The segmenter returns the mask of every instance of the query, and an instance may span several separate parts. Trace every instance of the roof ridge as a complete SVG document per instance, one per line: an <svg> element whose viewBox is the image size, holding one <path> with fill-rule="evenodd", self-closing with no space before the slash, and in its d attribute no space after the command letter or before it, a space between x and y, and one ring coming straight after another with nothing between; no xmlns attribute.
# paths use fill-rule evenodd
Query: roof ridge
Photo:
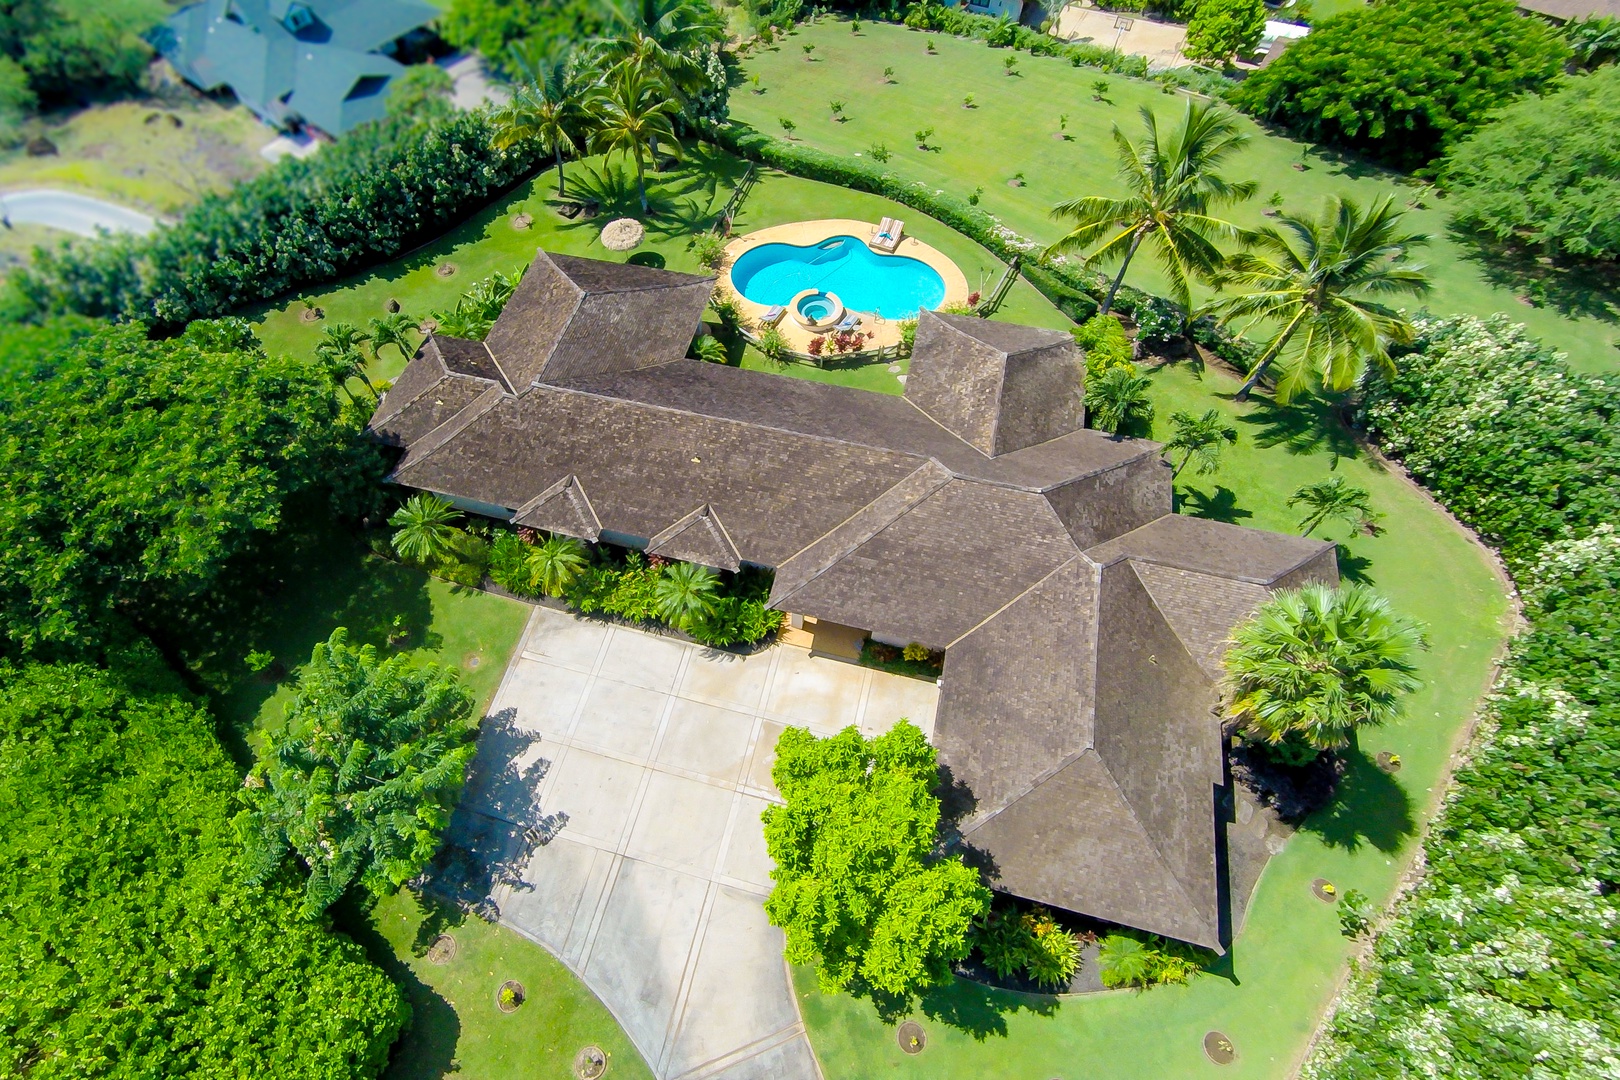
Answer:
<svg viewBox="0 0 1620 1080"><path fill-rule="evenodd" d="M1076 547L1075 555L1063 562L990 614L947 644L946 648L954 647L979 630L983 628L1053 576L1072 565L1078 560L1084 558L1084 553ZM1057 523L1062 527L1061 518ZM1067 536L1067 529L1062 530Z"/></svg>
<svg viewBox="0 0 1620 1080"><path fill-rule="evenodd" d="M709 539L717 541L721 549L720 554L729 557L727 562L705 565L720 565L733 572L741 567L740 553L709 503L705 502L695 509L682 516L648 540L645 549L651 555L664 554L658 549L669 547L677 540L701 526L707 528ZM669 556L685 561L694 561L690 555L673 554Z"/></svg>
<svg viewBox="0 0 1620 1080"><path fill-rule="evenodd" d="M442 423L427 433L408 448L405 456L396 467L391 477L397 480L401 473L420 464L445 446L456 436L487 413L507 397L498 385L491 384L488 388Z"/></svg>

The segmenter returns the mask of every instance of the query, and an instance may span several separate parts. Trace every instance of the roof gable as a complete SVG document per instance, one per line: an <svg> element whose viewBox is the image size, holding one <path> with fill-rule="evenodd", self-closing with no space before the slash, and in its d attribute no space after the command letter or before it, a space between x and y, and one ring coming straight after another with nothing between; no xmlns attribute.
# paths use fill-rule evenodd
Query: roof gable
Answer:
<svg viewBox="0 0 1620 1080"><path fill-rule="evenodd" d="M711 508L706 504L689 513L649 540L646 550L650 554L694 563L712 568L733 571L740 569L741 563L739 553Z"/></svg>
<svg viewBox="0 0 1620 1080"><path fill-rule="evenodd" d="M515 524L594 542L600 538L601 524L588 499L571 473L552 485L517 509L512 518Z"/></svg>

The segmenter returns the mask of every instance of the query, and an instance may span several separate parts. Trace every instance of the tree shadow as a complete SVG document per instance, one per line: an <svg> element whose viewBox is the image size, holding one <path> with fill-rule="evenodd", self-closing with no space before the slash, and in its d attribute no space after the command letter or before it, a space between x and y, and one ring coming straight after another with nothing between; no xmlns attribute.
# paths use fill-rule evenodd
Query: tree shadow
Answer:
<svg viewBox="0 0 1620 1080"><path fill-rule="evenodd" d="M851 995L869 1001L880 1021L892 1027L918 1012L932 1021L958 1030L981 1042L991 1037L1005 1038L1008 1033L1007 1017L1022 1012L1047 1017L1054 1015L1062 1004L1055 995L1022 993L993 988L957 976L947 982L913 995L890 994L864 984L851 986Z"/></svg>
<svg viewBox="0 0 1620 1080"><path fill-rule="evenodd" d="M1291 455L1302 456L1326 451L1336 458L1354 459L1359 456L1359 450L1351 433L1334 415L1330 404L1313 398L1282 405L1267 397L1250 398L1250 410L1235 417L1239 423L1250 425L1255 445L1268 449L1280 447Z"/></svg>
<svg viewBox="0 0 1620 1080"><path fill-rule="evenodd" d="M347 898L332 909L337 925L360 945L368 956L404 993L411 1007L410 1023L392 1048L390 1075L437 1079L460 1071L454 1054L462 1032L461 1022L454 1005L419 978L409 964L404 962L363 911ZM429 922L433 921L435 905L425 897L420 902L430 911Z"/></svg>
<svg viewBox="0 0 1620 1080"><path fill-rule="evenodd" d="M1372 564L1372 559L1353 553L1344 543L1338 543L1337 548L1337 565L1342 579L1353 583L1370 586L1375 585L1375 579L1367 572Z"/></svg>
<svg viewBox="0 0 1620 1080"><path fill-rule="evenodd" d="M1178 512L1206 519L1235 524L1241 520L1254 517L1252 512L1238 507L1236 493L1226 486L1217 484L1211 494L1195 488L1188 487L1183 494L1178 494Z"/></svg>
<svg viewBox="0 0 1620 1080"><path fill-rule="evenodd" d="M1332 802L1304 819L1299 830L1315 834L1328 846L1354 851L1366 843L1386 854L1395 853L1405 839L1415 834L1416 826L1411 796L1390 774L1383 772L1355 743L1340 755L1346 768Z"/></svg>
<svg viewBox="0 0 1620 1080"><path fill-rule="evenodd" d="M1512 292L1521 301L1538 308L1549 307L1565 318L1593 318L1609 323L1620 323L1620 267L1545 256L1541 251L1521 245L1503 243L1489 236L1453 225L1448 227L1448 236L1462 248L1466 260L1477 266L1489 284Z"/></svg>

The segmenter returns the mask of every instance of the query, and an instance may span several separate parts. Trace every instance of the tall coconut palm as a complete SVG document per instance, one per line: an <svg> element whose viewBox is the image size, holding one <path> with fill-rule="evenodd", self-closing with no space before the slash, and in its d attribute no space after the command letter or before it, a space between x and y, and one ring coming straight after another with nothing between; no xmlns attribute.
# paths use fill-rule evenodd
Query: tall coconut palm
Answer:
<svg viewBox="0 0 1620 1080"><path fill-rule="evenodd" d="M588 565L587 550L582 542L570 537L554 535L532 548L525 563L531 584L550 596L559 596L576 580Z"/></svg>
<svg viewBox="0 0 1620 1080"><path fill-rule="evenodd" d="M598 125L592 135L591 144L593 151L605 154L619 152L631 157L635 163L638 194L643 217L649 212L645 180L646 153L659 137L675 142L672 118L679 109L662 84L638 70L626 68L620 70L594 99Z"/></svg>
<svg viewBox="0 0 1620 1080"><path fill-rule="evenodd" d="M654 603L657 614L672 626L683 629L713 612L718 590L718 576L712 569L691 563L677 562L664 567L654 586Z"/></svg>
<svg viewBox="0 0 1620 1080"><path fill-rule="evenodd" d="M725 40L725 19L706 0L602 0L609 29L597 46L599 57L612 69L631 68L662 82L682 101L703 84L702 50Z"/></svg>
<svg viewBox="0 0 1620 1080"><path fill-rule="evenodd" d="M370 335L354 325L339 321L324 328L321 339L315 346L315 354L333 381L342 388L352 401L358 401L348 387L350 378L359 378L375 400L378 395L366 372L363 345L370 340Z"/></svg>
<svg viewBox="0 0 1620 1080"><path fill-rule="evenodd" d="M388 520L397 529L392 539L394 550L404 559L430 566L442 562L454 552L459 532L454 526L461 516L446 499L429 493L419 493L410 497Z"/></svg>
<svg viewBox="0 0 1620 1080"><path fill-rule="evenodd" d="M1385 723L1399 715L1401 696L1418 688L1415 659L1427 645L1420 625L1393 612L1385 599L1359 584L1338 588L1317 584L1278 593L1235 632L1224 660L1228 712L1249 734L1274 746L1293 736L1319 751L1345 747L1356 728Z"/></svg>
<svg viewBox="0 0 1620 1080"><path fill-rule="evenodd" d="M1128 364L1110 368L1100 376L1089 381L1085 391L1085 406L1094 427L1116 435L1134 422L1150 423L1154 414L1154 409L1148 394L1151 382L1138 372L1134 364Z"/></svg>
<svg viewBox="0 0 1620 1080"><path fill-rule="evenodd" d="M1370 504L1370 496L1367 490L1350 484L1340 475L1325 480L1311 483L1298 488L1288 500L1288 506L1302 506L1306 512L1300 523L1304 536L1310 536L1314 529L1333 519L1341 520L1355 528L1365 527L1376 519Z"/></svg>
<svg viewBox="0 0 1620 1080"><path fill-rule="evenodd" d="M1407 260L1411 250L1430 241L1426 234L1404 231L1401 212L1386 195L1364 210L1354 201L1332 195L1321 214L1315 217L1283 216L1251 237L1255 249L1234 254L1216 280L1217 287L1238 292L1207 307L1223 324L1240 317L1277 327L1236 396L1243 401L1274 364L1284 361L1275 397L1285 403L1314 380L1329 390L1344 390L1355 384L1369 361L1392 370L1387 347L1412 341L1412 327L1400 313L1381 302L1386 296L1422 296L1431 286L1423 266Z"/></svg>
<svg viewBox="0 0 1620 1080"><path fill-rule="evenodd" d="M1224 422L1218 410L1211 408L1199 417L1182 411L1172 414L1173 435L1163 446L1166 455L1181 454L1180 461L1173 467L1172 480L1193 460L1198 460L1197 474L1205 475L1213 473L1219 469L1221 450L1227 445L1236 443L1238 435L1236 428Z"/></svg>
<svg viewBox="0 0 1620 1080"><path fill-rule="evenodd" d="M416 321L406 314L398 313L384 317L371 319L369 324L371 345L374 355L378 354L382 347L391 345L398 350L403 360L408 362L415 351L417 345L412 339L411 335L418 332Z"/></svg>
<svg viewBox="0 0 1620 1080"><path fill-rule="evenodd" d="M1182 309L1190 308L1191 279L1215 275L1224 261L1216 241L1241 237L1240 228L1214 214L1219 208L1251 198L1257 187L1253 182L1231 183L1215 170L1248 140L1233 115L1225 109L1189 100L1179 123L1165 131L1148 108L1141 109L1146 138L1140 143L1131 141L1116 125L1113 130L1121 177L1130 193L1124 198L1089 196L1055 205L1051 215L1073 223L1070 232L1048 248L1049 253L1075 254L1090 251L1085 263L1092 268L1119 260L1120 266L1099 311L1107 313L1139 247L1150 239Z"/></svg>
<svg viewBox="0 0 1620 1080"><path fill-rule="evenodd" d="M495 125L494 145L503 149L531 142L554 157L558 197L565 196L564 156L580 152L587 115L586 105L598 76L585 55L563 47L533 58L515 52L513 61L526 78L509 99L492 117Z"/></svg>

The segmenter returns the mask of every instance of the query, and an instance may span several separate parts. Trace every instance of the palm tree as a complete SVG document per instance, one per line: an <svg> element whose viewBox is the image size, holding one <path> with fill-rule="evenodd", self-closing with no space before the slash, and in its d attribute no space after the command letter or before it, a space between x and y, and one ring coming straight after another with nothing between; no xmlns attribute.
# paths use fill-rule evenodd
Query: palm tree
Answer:
<svg viewBox="0 0 1620 1080"><path fill-rule="evenodd" d="M1302 505L1307 512L1300 522L1304 536L1309 536L1317 527L1332 519L1342 520L1355 528L1364 528L1375 520L1375 514L1371 507L1369 492L1365 489L1348 484L1343 476L1335 476L1326 480L1314 482L1298 488L1288 500L1288 506Z"/></svg>
<svg viewBox="0 0 1620 1080"><path fill-rule="evenodd" d="M1250 198L1258 188L1254 182L1230 183L1214 171L1223 161L1248 141L1230 111L1189 100L1179 125L1161 133L1155 115L1144 107L1141 111L1147 139L1134 144L1116 125L1113 130L1121 175L1131 194L1124 198L1090 196L1055 205L1052 216L1073 222L1072 230L1048 249L1048 253L1076 253L1091 250L1086 266L1095 267L1120 259L1120 267L1099 310L1106 315L1141 243L1151 238L1182 309L1190 309L1190 278L1215 274L1224 260L1215 241L1241 237L1241 229L1213 214L1218 208Z"/></svg>
<svg viewBox="0 0 1620 1080"><path fill-rule="evenodd" d="M1388 722L1400 714L1400 696L1421 686L1414 669L1417 653L1428 647L1419 624L1393 613L1386 600L1360 584L1337 588L1315 583L1302 589L1280 591L1235 632L1225 657L1228 712L1250 734L1274 746L1292 735L1318 751L1343 748L1356 728Z"/></svg>
<svg viewBox="0 0 1620 1080"><path fill-rule="evenodd" d="M1085 392L1085 405L1094 426L1115 435L1134 422L1150 423L1155 411L1148 395L1150 380L1139 373L1134 364L1127 364L1107 369L1100 377L1090 380Z"/></svg>
<svg viewBox="0 0 1620 1080"><path fill-rule="evenodd" d="M654 604L657 614L672 626L684 628L713 612L719 584L718 575L712 569L692 563L677 562L666 565L654 584Z"/></svg>
<svg viewBox="0 0 1620 1080"><path fill-rule="evenodd" d="M1314 377L1330 390L1346 390L1355 383L1369 360L1391 371L1388 345L1412 341L1412 328L1403 316L1377 299L1401 294L1418 296L1427 292L1431 283L1422 266L1406 261L1409 249L1429 242L1426 234L1403 232L1402 213L1386 195L1364 211L1353 201L1332 195L1319 217L1283 216L1251 237L1257 250L1235 253L1216 280L1218 288L1240 288L1241 294L1216 301L1207 309L1224 324L1237 317L1268 321L1278 327L1236 396L1241 402L1297 337L1283 374L1276 384L1276 399L1285 403Z"/></svg>
<svg viewBox="0 0 1620 1080"><path fill-rule="evenodd" d="M564 155L579 153L581 132L587 118L586 105L595 77L572 50L564 48L531 60L514 51L514 61L527 77L526 82L518 87L509 101L496 111L492 119L495 125L494 146L504 149L531 141L554 156L558 197L565 197Z"/></svg>
<svg viewBox="0 0 1620 1080"><path fill-rule="evenodd" d="M679 110L686 107L689 96L703 86L704 74L701 51L724 40L726 31L723 16L704 0L602 0L610 29L607 37L598 44L598 56L616 73L630 69L664 84ZM651 137L653 154L656 159L658 132Z"/></svg>
<svg viewBox="0 0 1620 1080"><path fill-rule="evenodd" d="M660 136L675 142L672 118L679 109L662 84L635 69L623 69L595 100L598 125L591 138L592 151L603 153L621 152L634 158L640 204L643 216L649 212L645 181L645 150Z"/></svg>
<svg viewBox="0 0 1620 1080"><path fill-rule="evenodd" d="M1117 988L1127 986L1146 987L1151 980L1153 965L1153 956L1140 940L1121 934L1112 934L1105 938L1099 950L1099 976L1104 985L1110 988Z"/></svg>
<svg viewBox="0 0 1620 1080"><path fill-rule="evenodd" d="M453 553L459 531L453 525L461 516L446 499L430 493L419 493L410 497L388 520L397 530L392 539L394 551L406 560L429 566L441 563Z"/></svg>
<svg viewBox="0 0 1620 1080"><path fill-rule="evenodd" d="M584 543L571 537L553 535L529 551L526 562L531 584L550 596L559 596L576 580L588 565L588 555Z"/></svg>
<svg viewBox="0 0 1620 1080"><path fill-rule="evenodd" d="M361 348L371 337L353 324L338 322L325 327L314 351L332 380L343 389L353 402L359 403L348 387L349 378L359 378L376 401L378 395L365 370L365 358Z"/></svg>
<svg viewBox="0 0 1620 1080"><path fill-rule="evenodd" d="M373 352L376 356L382 347L392 344L400 353L402 358L408 363L417 346L411 339L411 334L417 332L417 323L409 316L401 312L380 318L370 319L370 338Z"/></svg>
<svg viewBox="0 0 1620 1080"><path fill-rule="evenodd" d="M1202 475L1211 474L1219 469L1221 451L1226 444L1236 444L1238 434L1235 428L1223 422L1218 410L1211 408L1199 417L1182 411L1171 415L1174 434L1163 446L1165 454L1182 453L1181 461L1173 468L1172 481L1195 457L1198 461L1197 474Z"/></svg>

